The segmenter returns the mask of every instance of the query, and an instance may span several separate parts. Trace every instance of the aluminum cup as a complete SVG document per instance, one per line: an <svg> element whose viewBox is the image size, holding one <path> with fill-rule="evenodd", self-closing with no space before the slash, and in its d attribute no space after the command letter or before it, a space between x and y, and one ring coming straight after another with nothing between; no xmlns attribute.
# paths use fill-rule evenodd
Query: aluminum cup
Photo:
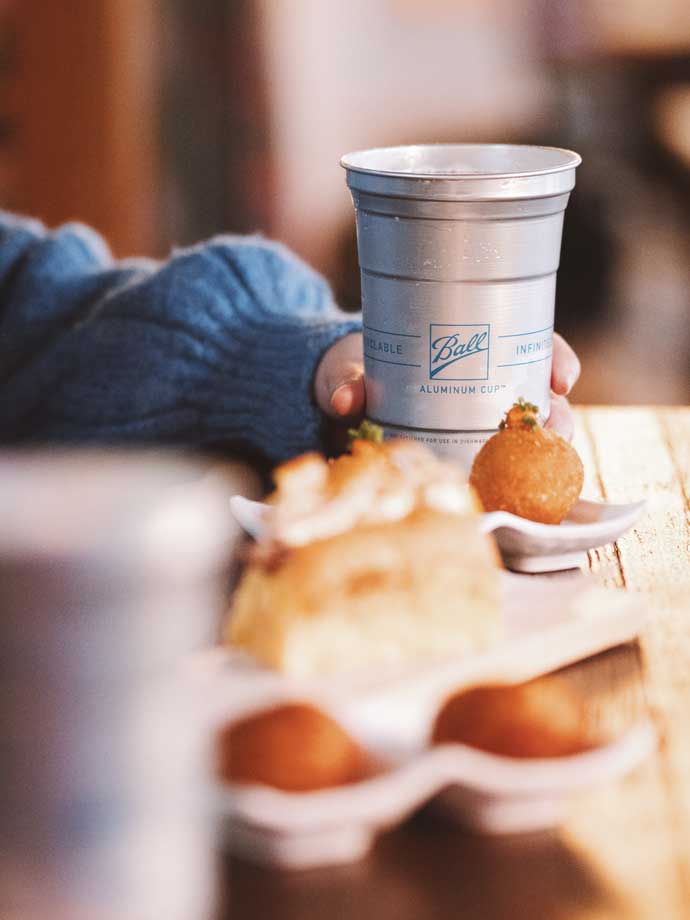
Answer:
<svg viewBox="0 0 690 920"><path fill-rule="evenodd" d="M382 424L386 432L425 441L439 452L469 463L480 446L496 429L503 414L519 396L537 404L543 420L548 419L556 273L559 263L563 218L581 156L569 150L537 146L461 144L381 148L347 154L342 159L356 212L359 261L361 272L368 417Z"/></svg>

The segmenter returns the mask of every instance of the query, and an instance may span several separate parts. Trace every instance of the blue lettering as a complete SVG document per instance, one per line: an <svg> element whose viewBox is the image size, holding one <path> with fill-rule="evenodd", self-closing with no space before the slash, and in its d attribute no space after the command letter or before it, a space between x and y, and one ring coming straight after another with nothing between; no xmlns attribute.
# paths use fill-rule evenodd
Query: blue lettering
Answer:
<svg viewBox="0 0 690 920"><path fill-rule="evenodd" d="M399 355L403 355L403 346L400 344L394 344L381 341L371 336L365 335L364 339L366 347L370 351L379 352L387 354Z"/></svg>
<svg viewBox="0 0 690 920"><path fill-rule="evenodd" d="M457 334L446 335L436 338L431 344L433 356L431 363L433 366L430 370L430 376L434 377L447 367L457 361L488 350L488 331L474 333L467 341L462 341Z"/></svg>
<svg viewBox="0 0 690 920"><path fill-rule="evenodd" d="M535 353L538 353L551 347L552 341L550 336L539 341L524 343L518 343L516 346L516 356L527 355Z"/></svg>

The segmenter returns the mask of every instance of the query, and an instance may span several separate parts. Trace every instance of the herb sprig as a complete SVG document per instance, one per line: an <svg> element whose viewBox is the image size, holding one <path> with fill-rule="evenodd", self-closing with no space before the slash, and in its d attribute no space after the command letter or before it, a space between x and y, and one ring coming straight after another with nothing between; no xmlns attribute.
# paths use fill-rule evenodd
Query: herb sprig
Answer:
<svg viewBox="0 0 690 920"><path fill-rule="evenodd" d="M529 430L533 430L539 425L538 418L538 406L520 397L506 413L504 417L499 424L499 429L504 430L508 428L516 429L521 428Z"/></svg>
<svg viewBox="0 0 690 920"><path fill-rule="evenodd" d="M382 427L374 423L364 419L358 428L354 429L352 428L348 430L348 434L350 445L356 440L366 440L378 445L382 444L384 439L384 433Z"/></svg>

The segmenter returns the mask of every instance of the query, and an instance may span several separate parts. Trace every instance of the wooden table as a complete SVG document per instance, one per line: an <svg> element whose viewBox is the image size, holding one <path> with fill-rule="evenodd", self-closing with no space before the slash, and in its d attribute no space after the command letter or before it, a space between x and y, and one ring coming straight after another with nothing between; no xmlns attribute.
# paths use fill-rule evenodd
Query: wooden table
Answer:
<svg viewBox="0 0 690 920"><path fill-rule="evenodd" d="M292 874L275 872L228 859L223 867L224 889L220 917L235 920L440 920L447 918L558 920L605 918L669 920L690 917L690 409L586 408L577 411L576 445L586 466L585 495L618 502L646 498L649 508L637 527L616 544L590 554L590 572L613 590L648 592L650 619L639 642L620 647L560 672L586 696L592 723L620 728L646 710L655 717L662 739L657 755L628 779L586 794L574 803L569 819L558 833L499 839L470 836L423 813L401 828L382 837L370 857L358 865Z"/></svg>

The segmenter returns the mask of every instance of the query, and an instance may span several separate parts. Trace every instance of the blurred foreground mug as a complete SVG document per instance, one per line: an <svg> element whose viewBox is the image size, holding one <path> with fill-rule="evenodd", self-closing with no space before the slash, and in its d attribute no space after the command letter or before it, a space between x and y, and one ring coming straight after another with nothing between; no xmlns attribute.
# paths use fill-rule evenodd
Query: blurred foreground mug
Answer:
<svg viewBox="0 0 690 920"><path fill-rule="evenodd" d="M213 641L218 625L227 566L236 534L226 508L232 484L180 460L150 455L85 453L0 454L0 880L0 917L8 920L204 920L211 915L213 895L213 849L207 808L207 734L185 682L185 656Z"/></svg>
<svg viewBox="0 0 690 920"><path fill-rule="evenodd" d="M548 417L555 289L564 214L581 157L570 150L536 146L461 144L382 148L347 154L342 160L356 211L358 247L361 274L368 417L384 425L386 433L424 441L437 450L469 464L480 445L495 432L503 414L519 396L537 405L544 420Z"/></svg>

